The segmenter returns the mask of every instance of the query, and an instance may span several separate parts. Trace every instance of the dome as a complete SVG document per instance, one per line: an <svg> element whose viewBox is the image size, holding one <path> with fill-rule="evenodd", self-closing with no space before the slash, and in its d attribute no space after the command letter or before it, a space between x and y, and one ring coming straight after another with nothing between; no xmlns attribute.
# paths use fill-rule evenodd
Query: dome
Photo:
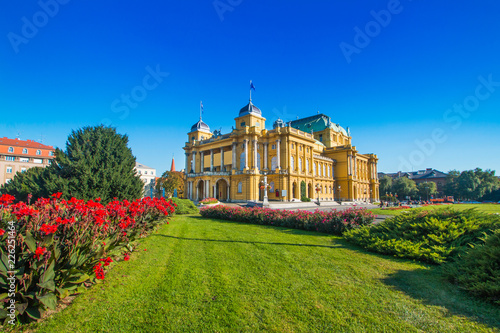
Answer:
<svg viewBox="0 0 500 333"><path fill-rule="evenodd" d="M209 126L200 119L198 122L191 127L191 132L198 131L202 131L210 133L210 129Z"/></svg>
<svg viewBox="0 0 500 333"><path fill-rule="evenodd" d="M248 104L239 111L239 116L247 115L248 114L252 114L260 116L262 116L262 114L261 110L257 107L250 101Z"/></svg>

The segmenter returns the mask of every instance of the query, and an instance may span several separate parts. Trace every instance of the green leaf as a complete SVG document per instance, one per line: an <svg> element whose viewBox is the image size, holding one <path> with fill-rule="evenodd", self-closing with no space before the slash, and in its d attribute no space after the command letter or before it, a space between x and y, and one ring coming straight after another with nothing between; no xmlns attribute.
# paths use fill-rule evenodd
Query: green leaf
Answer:
<svg viewBox="0 0 500 333"><path fill-rule="evenodd" d="M29 231L27 232L26 233L25 242L27 245L30 251L34 253L36 250L36 242L31 233Z"/></svg>
<svg viewBox="0 0 500 333"><path fill-rule="evenodd" d="M27 315L33 319L37 320L41 318L41 313L39 308L35 307L30 307L26 309L26 313L29 314Z"/></svg>
<svg viewBox="0 0 500 333"><path fill-rule="evenodd" d="M5 273L6 273L10 270L7 267L8 259L6 255L2 253L0 263L0 272Z"/></svg>
<svg viewBox="0 0 500 333"><path fill-rule="evenodd" d="M47 307L53 310L56 308L57 304L57 298L55 294L53 293L48 293L42 296L38 296L37 299L43 304Z"/></svg>
<svg viewBox="0 0 500 333"><path fill-rule="evenodd" d="M52 262L46 270L40 280L41 283L44 283L49 280L53 280L55 278L55 274L54 269L55 262Z"/></svg>
<svg viewBox="0 0 500 333"><path fill-rule="evenodd" d="M84 274L80 276L80 274L73 276L71 276L67 281L68 283L75 284L80 284L90 279L90 276L86 274Z"/></svg>
<svg viewBox="0 0 500 333"><path fill-rule="evenodd" d="M53 278L42 283L37 284L39 287L47 289L53 291L55 291L55 284Z"/></svg>
<svg viewBox="0 0 500 333"><path fill-rule="evenodd" d="M0 309L0 319L8 318L7 317L8 313L9 312L3 309Z"/></svg>

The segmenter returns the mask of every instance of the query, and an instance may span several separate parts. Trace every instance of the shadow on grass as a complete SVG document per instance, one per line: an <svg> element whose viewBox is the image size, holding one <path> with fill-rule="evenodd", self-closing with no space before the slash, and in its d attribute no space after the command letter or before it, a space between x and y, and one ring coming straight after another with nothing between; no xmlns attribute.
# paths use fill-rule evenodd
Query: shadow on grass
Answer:
<svg viewBox="0 0 500 333"><path fill-rule="evenodd" d="M342 246L334 246L324 245L310 244L290 243L268 242L249 241L237 240L231 240L209 239L197 238L181 237L159 234L152 234L151 237L163 237L176 239L180 240L197 241L212 242L231 243L254 244L274 245L293 246L311 247L328 248L337 248Z"/></svg>
<svg viewBox="0 0 500 333"><path fill-rule="evenodd" d="M468 317L469 319L497 329L500 328L500 308L494 305L471 296L457 286L447 281L442 275L442 268L438 266L431 266L427 269L407 270L400 270L381 280L387 285L411 297L420 301L426 305L437 306L443 308L446 316L450 316L455 315Z"/></svg>

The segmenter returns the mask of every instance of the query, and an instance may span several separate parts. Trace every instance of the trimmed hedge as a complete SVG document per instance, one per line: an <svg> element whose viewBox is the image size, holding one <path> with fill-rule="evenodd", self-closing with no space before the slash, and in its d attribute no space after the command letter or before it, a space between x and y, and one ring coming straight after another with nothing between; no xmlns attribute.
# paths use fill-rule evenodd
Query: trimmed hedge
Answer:
<svg viewBox="0 0 500 333"><path fill-rule="evenodd" d="M325 233L341 235L344 231L353 229L370 224L374 221L375 216L368 210L360 208L351 208L346 210L340 211L333 210L328 212L320 211L311 212L305 211L296 211L278 210L256 207L251 208L233 207L229 207L222 205L203 208L199 212L203 217L243 222L254 224L269 225L306 230L317 231Z"/></svg>

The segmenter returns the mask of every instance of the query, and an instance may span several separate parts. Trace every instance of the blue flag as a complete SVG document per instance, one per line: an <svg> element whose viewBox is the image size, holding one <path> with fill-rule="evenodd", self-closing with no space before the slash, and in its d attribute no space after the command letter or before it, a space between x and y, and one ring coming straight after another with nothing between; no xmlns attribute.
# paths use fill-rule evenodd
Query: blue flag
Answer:
<svg viewBox="0 0 500 333"><path fill-rule="evenodd" d="M255 87L252 82L251 80L250 83L250 89L253 89L255 92Z"/></svg>

